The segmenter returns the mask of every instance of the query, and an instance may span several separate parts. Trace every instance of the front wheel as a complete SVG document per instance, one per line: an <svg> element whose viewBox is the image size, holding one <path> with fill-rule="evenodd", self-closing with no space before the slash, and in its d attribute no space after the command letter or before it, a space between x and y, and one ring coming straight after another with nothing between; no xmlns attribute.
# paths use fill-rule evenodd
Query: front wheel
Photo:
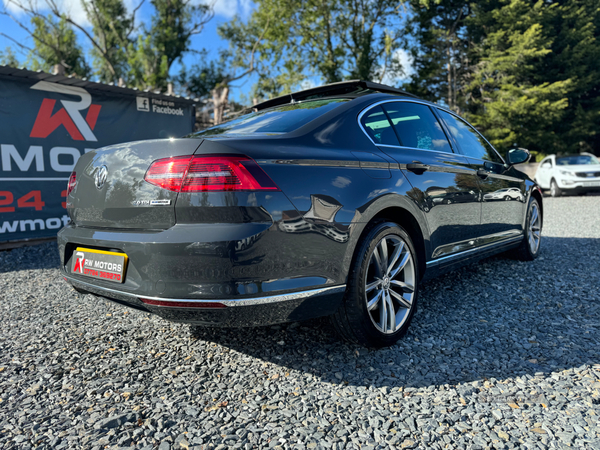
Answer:
<svg viewBox="0 0 600 450"><path fill-rule="evenodd" d="M528 261L534 260L539 254L541 242L541 233L543 220L539 203L536 199L532 197L529 204L527 212L525 231L525 236L520 246L516 250L516 257L521 260Z"/></svg>
<svg viewBox="0 0 600 450"><path fill-rule="evenodd" d="M551 192L551 197L559 197L562 195L562 191L559 187L557 183L553 178L551 181L550 193Z"/></svg>
<svg viewBox="0 0 600 450"><path fill-rule="evenodd" d="M418 269L417 256L411 239L407 232L397 224L389 222L380 222L372 225L358 245L348 278L348 283L343 304L331 318L333 325L343 338L351 342L371 347L380 347L392 345L406 333L416 309L418 293Z"/></svg>

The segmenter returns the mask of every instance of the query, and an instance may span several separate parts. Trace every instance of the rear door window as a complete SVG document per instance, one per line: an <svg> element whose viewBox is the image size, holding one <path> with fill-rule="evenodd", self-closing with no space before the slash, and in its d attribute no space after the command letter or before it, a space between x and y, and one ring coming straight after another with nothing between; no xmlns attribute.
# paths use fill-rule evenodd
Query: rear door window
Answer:
<svg viewBox="0 0 600 450"><path fill-rule="evenodd" d="M428 106L420 104L408 102L391 102L383 105L393 125L401 145L407 147L438 151L451 153L452 150L447 138L440 124Z"/></svg>
<svg viewBox="0 0 600 450"><path fill-rule="evenodd" d="M399 143L395 133L388 119L380 105L371 109L362 117L361 122L364 129L375 144L398 146Z"/></svg>
<svg viewBox="0 0 600 450"><path fill-rule="evenodd" d="M478 132L461 119L442 110L438 110L441 116L446 123L451 133L458 143L463 154L468 157L489 161L502 164L503 160L496 152Z"/></svg>

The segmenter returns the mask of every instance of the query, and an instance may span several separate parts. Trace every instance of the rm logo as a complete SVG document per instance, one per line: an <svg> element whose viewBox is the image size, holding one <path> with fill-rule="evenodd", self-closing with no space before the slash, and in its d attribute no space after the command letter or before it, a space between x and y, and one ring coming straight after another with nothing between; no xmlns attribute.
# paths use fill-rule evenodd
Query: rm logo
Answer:
<svg viewBox="0 0 600 450"><path fill-rule="evenodd" d="M44 81L40 81L31 87L31 89L64 94L79 97L80 101L59 100L63 107L53 114L56 99L44 99L41 106L32 130L30 134L31 138L46 138L60 126L63 125L73 140L81 141L98 141L93 132L101 109L101 105L92 104L91 96L85 89L77 87L61 85ZM80 111L88 109L85 120Z"/></svg>

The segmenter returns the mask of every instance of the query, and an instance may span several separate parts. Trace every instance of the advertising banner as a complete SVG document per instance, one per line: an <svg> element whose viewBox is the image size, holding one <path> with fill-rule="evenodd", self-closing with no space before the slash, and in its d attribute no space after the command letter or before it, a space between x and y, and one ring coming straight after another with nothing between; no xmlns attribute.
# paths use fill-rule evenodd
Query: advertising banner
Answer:
<svg viewBox="0 0 600 450"><path fill-rule="evenodd" d="M68 221L65 208L66 187L70 175L79 157L86 152L108 145L142 139L179 137L192 132L193 108L191 103L172 97L163 96L159 98L146 95L133 96L42 81L0 76L0 242L37 238L53 237Z"/></svg>

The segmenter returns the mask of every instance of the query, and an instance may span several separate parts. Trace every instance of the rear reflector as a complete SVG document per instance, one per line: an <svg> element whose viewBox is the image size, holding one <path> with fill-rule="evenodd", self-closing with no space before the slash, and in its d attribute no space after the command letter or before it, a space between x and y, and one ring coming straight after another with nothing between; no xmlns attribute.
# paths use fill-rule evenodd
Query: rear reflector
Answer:
<svg viewBox="0 0 600 450"><path fill-rule="evenodd" d="M67 197L72 192L76 185L76 172L73 171L70 176L68 183L67 190Z"/></svg>
<svg viewBox="0 0 600 450"><path fill-rule="evenodd" d="M226 305L218 302L187 301L177 300L173 301L165 300L158 300L143 298L139 298L139 300L146 304L158 306L168 307L187 308L204 308L217 309L226 308Z"/></svg>
<svg viewBox="0 0 600 450"><path fill-rule="evenodd" d="M202 155L204 156L187 156L162 159L153 162L146 174L145 180L150 183L169 190L179 192L236 191L280 190L265 172L251 158L244 156Z"/></svg>

